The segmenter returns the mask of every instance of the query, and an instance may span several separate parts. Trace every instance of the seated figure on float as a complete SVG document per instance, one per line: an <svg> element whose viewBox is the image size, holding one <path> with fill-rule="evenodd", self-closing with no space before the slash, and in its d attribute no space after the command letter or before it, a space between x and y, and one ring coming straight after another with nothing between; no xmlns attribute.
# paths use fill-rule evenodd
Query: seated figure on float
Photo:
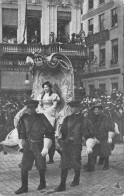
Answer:
<svg viewBox="0 0 124 196"><path fill-rule="evenodd" d="M39 102L39 104L36 110L37 113L43 113L49 121L54 128L55 130L56 114L57 111L56 111L58 103L60 100L60 98L58 94L53 92L52 88L52 84L48 81L47 81L42 84L43 92L44 93L40 93L40 94L37 98L37 99ZM54 162L53 158L55 153L55 136L52 142L52 145L48 153L49 155L49 160L50 161L46 162L50 164Z"/></svg>
<svg viewBox="0 0 124 196"><path fill-rule="evenodd" d="M44 82L42 85L43 91L44 92L40 94L37 98L37 99L39 102L38 108L36 109L37 113L43 113L47 118L53 127L54 127L55 123L56 110L58 102L60 101L60 98L58 94L53 92L52 89L52 84L48 81Z"/></svg>

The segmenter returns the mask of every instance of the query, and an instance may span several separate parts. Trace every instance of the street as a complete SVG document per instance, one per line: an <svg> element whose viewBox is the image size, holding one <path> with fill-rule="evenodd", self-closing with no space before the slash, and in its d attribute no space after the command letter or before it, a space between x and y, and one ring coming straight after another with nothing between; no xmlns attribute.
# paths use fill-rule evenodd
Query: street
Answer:
<svg viewBox="0 0 124 196"><path fill-rule="evenodd" d="M82 166L80 181L80 185L72 188L71 189L70 185L73 179L73 170L70 170L68 175L67 182L67 187L66 191L58 193L53 190L59 185L60 179L60 170L59 166L60 162L60 157L56 152L54 160L54 164L47 165L47 169L46 176L47 185L46 189L37 192L37 188L39 184L39 177L38 172L35 167L29 172L29 192L21 195L32 196L51 195L64 196L66 195L75 196L124 196L124 143L120 143L122 144L117 144L114 150L110 159L110 169L105 171L102 170L102 166L98 166L96 163L95 172L85 172ZM0 154L0 196L13 196L15 191L21 186L20 173L20 169L17 165L20 163L22 154L20 153L10 154L4 155L2 151ZM82 151L82 165L86 163L87 159L86 148L85 150L85 146Z"/></svg>

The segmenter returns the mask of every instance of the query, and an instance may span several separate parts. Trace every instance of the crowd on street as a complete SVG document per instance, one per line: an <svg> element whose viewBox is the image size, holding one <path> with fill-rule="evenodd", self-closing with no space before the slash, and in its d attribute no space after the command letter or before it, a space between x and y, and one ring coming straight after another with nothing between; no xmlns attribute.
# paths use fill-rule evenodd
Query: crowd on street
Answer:
<svg viewBox="0 0 124 196"><path fill-rule="evenodd" d="M124 138L123 124L124 112L124 96L122 92L113 89L111 95L107 95L107 93L99 89L95 89L91 96L85 95L80 97L80 100L72 100L66 104L71 108L72 114L65 117L60 127L61 138L58 142L61 147L57 150L56 147L55 126L56 110L57 106L61 99L61 97L56 93L52 91L52 84L47 80L42 86L44 91L38 96L36 100L31 99L31 95L20 92L17 96L7 93L1 93L0 100L1 110L0 117L0 140L3 141L10 132L15 128L18 133L19 141L18 145L22 153L22 159L19 165L21 169L21 180L22 186L14 193L19 194L28 192L28 172L32 169L34 161L39 173L40 179L40 183L37 190L41 190L46 188L46 180L45 176L46 168L46 155L49 155L49 164L54 163L53 156L54 158L55 149L60 154L61 160L60 166L61 170L60 185L54 190L57 192L66 191L66 181L69 169L72 168L74 171L74 178L71 184L71 187L78 186L80 181L81 159L83 136L86 142L88 157L87 163L84 167L85 171L89 172L94 171L97 158L99 156L99 164L103 166L103 170L109 170L109 157L116 141L122 142ZM13 123L16 117L17 124ZM118 127L118 132L116 129L116 124Z"/></svg>
<svg viewBox="0 0 124 196"><path fill-rule="evenodd" d="M120 133L117 139L117 141L123 141L124 139L124 120L123 122L124 116L124 94L120 91L115 90L117 89L113 89L111 95L109 95L105 92L100 90L101 89L95 89L95 90L92 96L87 96L83 98L82 102L82 106L85 110L87 108L89 110L91 108L93 103L97 101L98 102L102 104L103 108L103 113L108 115L114 122L118 124L119 131Z"/></svg>
<svg viewBox="0 0 124 196"><path fill-rule="evenodd" d="M124 116L124 96L122 92L118 91L115 89L113 89L111 95L107 95L106 93L101 91L98 89L96 89L92 95L86 95L79 98L82 100L82 110L86 109L87 107L88 111L92 105L92 104L94 101L98 101L102 103L103 107L103 112L110 116L118 125L119 127L119 131L120 133L117 140L119 141L123 141L124 133L124 120L123 122ZM2 141L11 130L15 128L14 127L13 121L14 117L20 109L21 110L24 106L24 100L25 100L30 97L30 94L28 94L20 92L20 95L18 92L18 96L5 92L0 94L0 124L1 128L0 135L0 141Z"/></svg>
<svg viewBox="0 0 124 196"><path fill-rule="evenodd" d="M1 92L0 97L0 141L3 141L9 132L13 130L14 128L14 122L13 124L14 117L18 111L24 107L23 103L25 102L23 101L29 97L26 93L21 92L14 95L15 94L5 92Z"/></svg>

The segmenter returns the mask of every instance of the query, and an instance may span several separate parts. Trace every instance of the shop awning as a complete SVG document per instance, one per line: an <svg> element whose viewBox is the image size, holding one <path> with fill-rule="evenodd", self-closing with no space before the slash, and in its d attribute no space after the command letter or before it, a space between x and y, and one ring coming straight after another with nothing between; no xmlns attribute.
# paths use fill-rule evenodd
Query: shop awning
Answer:
<svg viewBox="0 0 124 196"><path fill-rule="evenodd" d="M32 17L41 18L42 14L42 11L40 10L35 11L37 10L27 10L27 17Z"/></svg>
<svg viewBox="0 0 124 196"><path fill-rule="evenodd" d="M2 24L5 26L18 26L18 9L11 9L3 8L2 11Z"/></svg>
<svg viewBox="0 0 124 196"><path fill-rule="evenodd" d="M71 21L71 12L57 11L57 20L62 20Z"/></svg>

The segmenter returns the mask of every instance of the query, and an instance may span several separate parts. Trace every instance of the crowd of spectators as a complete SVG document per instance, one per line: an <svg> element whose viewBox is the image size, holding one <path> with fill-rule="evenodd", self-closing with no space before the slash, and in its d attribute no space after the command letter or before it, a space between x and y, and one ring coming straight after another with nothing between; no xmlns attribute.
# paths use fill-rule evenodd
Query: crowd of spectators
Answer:
<svg viewBox="0 0 124 196"><path fill-rule="evenodd" d="M124 94L120 91L115 90L117 89L113 89L111 95L108 95L106 92L99 89L95 89L92 95L88 96L86 95L82 100L82 105L83 109L87 109L89 110L94 102L100 102L102 104L103 108L103 112L108 115L112 120L118 124L118 126L120 134L118 136L117 141L124 141Z"/></svg>
<svg viewBox="0 0 124 196"><path fill-rule="evenodd" d="M78 45L86 43L85 42L85 33L84 31L80 31L78 34L74 33L73 32L70 36L68 32L66 34L58 33L56 40L55 37L54 39L55 34L56 33L52 32L50 34L50 43L55 43L57 42L65 44L80 44Z"/></svg>
<svg viewBox="0 0 124 196"><path fill-rule="evenodd" d="M118 91L115 89L114 88L111 94L112 95L107 95L107 93L102 91L99 89L95 89L95 90L93 94L89 96L89 95L84 94L80 97L82 101L82 110L86 108L89 110L94 101L98 101L102 103L103 107L103 112L110 116L114 121L115 122L118 124L120 133L118 137L118 141L123 141L124 139L124 95L122 92ZM30 93L25 94L27 93L18 92L16 95L9 93L1 93L0 96L0 141L4 140L6 136L14 127L13 120L18 111L24 107L23 102L24 104L24 100L30 97Z"/></svg>
<svg viewBox="0 0 124 196"><path fill-rule="evenodd" d="M14 94L9 92L1 92L0 95L0 141L4 140L8 133L14 129L14 125L13 121L14 117L18 111L24 107L23 103L25 102L23 101L29 97L29 94L24 92L18 92Z"/></svg>

